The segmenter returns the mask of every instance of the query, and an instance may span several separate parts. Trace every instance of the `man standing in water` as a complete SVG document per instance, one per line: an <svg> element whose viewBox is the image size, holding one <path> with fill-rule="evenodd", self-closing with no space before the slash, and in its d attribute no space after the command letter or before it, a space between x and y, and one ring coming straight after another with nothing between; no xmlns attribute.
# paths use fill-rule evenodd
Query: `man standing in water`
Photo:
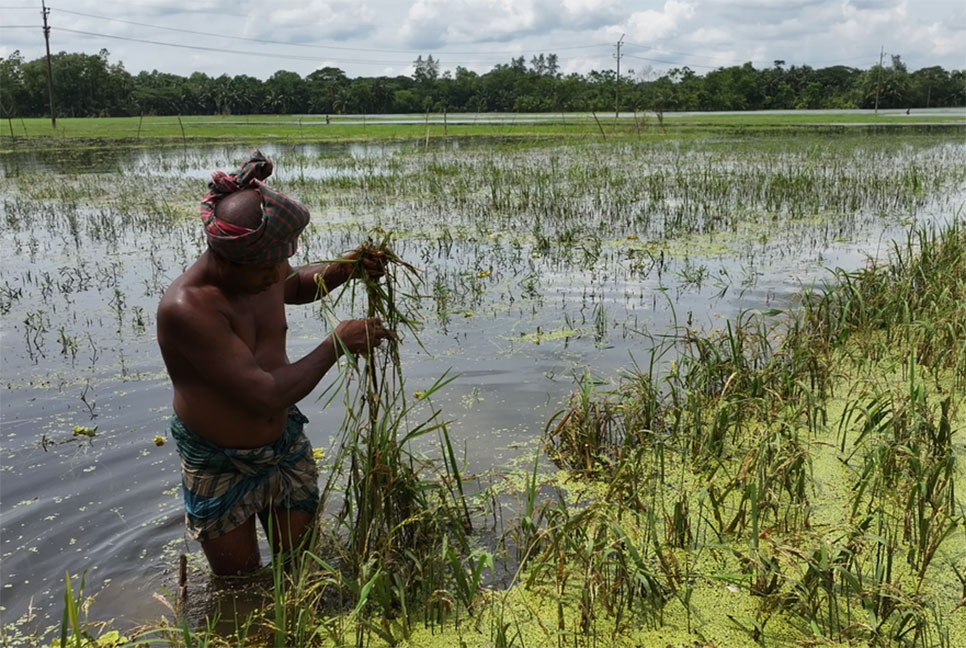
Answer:
<svg viewBox="0 0 966 648"><path fill-rule="evenodd" d="M310 445L302 429L307 420L294 405L311 392L342 353L364 353L389 335L378 319L344 321L310 353L293 363L287 358L285 304L303 304L318 299L321 285L330 290L363 271L375 279L383 274L382 258L356 250L336 263L292 269L287 260L296 252L298 237L310 220L307 208L262 183L273 171L272 163L257 151L237 174L214 173L200 210L209 248L164 292L157 313L157 338L174 390L171 430L181 457L187 528L191 536L199 540L214 573L222 575L254 571L260 564L255 521L257 515L272 540L274 554L294 548L314 518L319 498L317 471Z"/></svg>

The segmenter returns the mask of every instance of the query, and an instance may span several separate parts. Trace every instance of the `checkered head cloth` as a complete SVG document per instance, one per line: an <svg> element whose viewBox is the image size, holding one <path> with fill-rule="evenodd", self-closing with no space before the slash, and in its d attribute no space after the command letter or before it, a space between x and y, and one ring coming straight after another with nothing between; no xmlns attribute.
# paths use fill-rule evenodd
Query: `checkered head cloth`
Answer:
<svg viewBox="0 0 966 648"><path fill-rule="evenodd" d="M229 261L243 265L268 265L284 261L295 253L299 236L310 220L309 210L296 201L270 188L259 180L259 176L266 177L271 170L271 162L256 150L250 160L243 165L239 172L233 174L217 171L213 173L208 192L202 201L200 214L203 222L209 247L215 252ZM246 189L255 189L261 196L262 219L258 227L253 229L222 221L215 216L217 203L229 194Z"/></svg>

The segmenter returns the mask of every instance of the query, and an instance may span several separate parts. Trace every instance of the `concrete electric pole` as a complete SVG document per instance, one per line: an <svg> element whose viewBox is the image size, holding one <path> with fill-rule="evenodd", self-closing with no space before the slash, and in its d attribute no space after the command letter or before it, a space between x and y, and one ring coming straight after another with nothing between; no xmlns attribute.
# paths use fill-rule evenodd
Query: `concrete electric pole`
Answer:
<svg viewBox="0 0 966 648"><path fill-rule="evenodd" d="M623 33L616 45L616 69L615 92L615 120L619 119L619 97L620 75L621 46L625 35Z"/></svg>
<svg viewBox="0 0 966 648"><path fill-rule="evenodd" d="M883 69L884 46L880 46L880 51L879 66L877 70L876 79L875 102L875 115L878 116L879 99L881 80Z"/></svg>
<svg viewBox="0 0 966 648"><path fill-rule="evenodd" d="M50 9L45 6L45 1L42 0L42 8L43 26L46 48L47 76L49 101L52 128L56 130L56 119L53 96L52 71L49 41L50 28L47 21Z"/></svg>

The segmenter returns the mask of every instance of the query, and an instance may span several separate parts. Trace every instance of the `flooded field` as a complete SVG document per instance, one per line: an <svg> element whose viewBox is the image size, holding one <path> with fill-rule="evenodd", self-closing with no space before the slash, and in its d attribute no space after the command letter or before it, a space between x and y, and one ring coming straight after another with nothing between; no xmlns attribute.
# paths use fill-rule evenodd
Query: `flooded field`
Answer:
<svg viewBox="0 0 966 648"><path fill-rule="evenodd" d="M831 267L856 268L887 253L911 226L962 216L966 197L966 145L961 136L875 135L567 142L463 141L378 144L260 146L277 164L271 184L306 203L314 215L293 264L334 258L379 230L393 233L396 254L422 270L423 331L401 347L408 388L422 390L448 370L458 377L437 398L468 474L499 474L533 445L587 371L605 381L647 354L657 338L681 327L709 331L746 310L781 311L804 286L827 279ZM175 587L178 554L200 555L198 545L185 540L177 455L167 433L171 392L155 341L155 310L162 291L205 248L197 211L211 170L235 170L251 148L220 147L22 152L0 156L0 217L3 221L0 296L2 363L0 490L3 624L54 625L60 621L64 574L87 571L87 591L97 593L98 616L138 623L164 610L151 593ZM302 404L313 446L331 451L343 415L338 402L324 408L327 379ZM289 356L299 358L331 331L327 319L314 307L289 307ZM340 315L358 316L346 302Z"/></svg>

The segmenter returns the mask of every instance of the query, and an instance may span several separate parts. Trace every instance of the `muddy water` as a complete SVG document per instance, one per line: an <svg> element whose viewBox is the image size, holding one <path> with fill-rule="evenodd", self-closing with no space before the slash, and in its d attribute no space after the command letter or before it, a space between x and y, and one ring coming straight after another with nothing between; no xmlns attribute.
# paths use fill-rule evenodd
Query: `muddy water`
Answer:
<svg viewBox="0 0 966 648"><path fill-rule="evenodd" d="M150 595L164 588L174 591L176 556L187 552L200 565L199 547L184 537L177 457L167 432L171 392L155 342L154 313L161 292L204 247L194 212L210 170L233 168L249 151L247 147L16 154L3 156L0 189L3 258L0 291L2 362L0 482L2 621L40 627L59 623L65 571L85 574L88 593L98 592L93 616L137 623L158 616L164 607ZM462 213L428 191L403 190L369 206L360 195L340 198L338 181L391 179L409 164L435 165L509 155L452 142L432 152L405 145L264 147L277 160L276 184L298 197L309 196L315 225L306 235L296 262L330 258L355 245L373 225L400 232L396 252L425 271L422 346L409 339L402 346L408 390L423 390L448 369L460 375L439 398L457 446L465 450L468 474L502 470L529 448L586 370L608 379L635 361L646 364L653 338L680 326L710 329L748 309L782 309L802 286L828 277L831 267L857 268L871 257L882 257L913 223L946 220L963 206L966 148L961 142L919 141L894 151L895 165L944 165L941 181L925 188L913 206L862 208L846 214L817 214L795 220L759 219L756 225L701 232L644 249L649 233L617 228L605 233L607 216L594 215L593 183L575 192L589 205L577 242L557 238L542 246L533 239L533 217L505 216L477 206L487 187L477 188ZM315 447L332 448L343 414L337 402L325 409L319 397L330 378L300 404L311 421L307 431ZM300 357L328 333L328 326L313 307L289 307L291 358ZM712 153L699 149L679 156L670 145L627 171L630 183L651 164L708 168ZM557 146L510 154L532 159L586 155L587 150ZM467 225L480 210L491 227ZM191 577L204 588L203 569ZM791 168L809 160L792 156Z"/></svg>

